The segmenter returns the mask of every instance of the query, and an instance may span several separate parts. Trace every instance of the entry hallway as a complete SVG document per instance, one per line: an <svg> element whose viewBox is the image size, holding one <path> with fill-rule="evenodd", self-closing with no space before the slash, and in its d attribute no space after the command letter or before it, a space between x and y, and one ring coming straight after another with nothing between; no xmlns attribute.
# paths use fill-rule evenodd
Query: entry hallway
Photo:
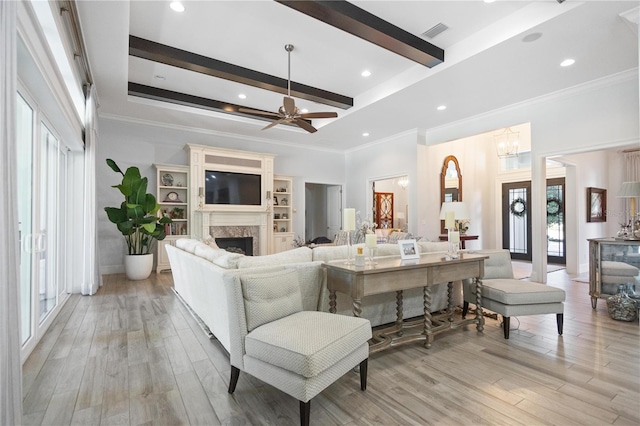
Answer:
<svg viewBox="0 0 640 426"><path fill-rule="evenodd" d="M317 425L479 425L639 425L640 419L640 330L638 322L630 323L610 320L604 300L599 300L595 312L591 307L587 284L571 281L564 269L549 274L548 283L567 290L563 337L557 336L555 315L512 318L510 339L504 341L499 321L487 317L484 334L479 334L472 324L461 330L437 335L430 351L416 343L375 354L370 358L368 389L360 392L358 374L347 374L311 401L311 423ZM298 401L243 373L233 396L226 393L230 371L228 355L215 340L210 340L173 293L171 274L153 274L149 280L130 282L122 275L104 276L104 286L93 297L73 295L23 367L24 423L37 425L94 424L168 425L181 424L204 425L298 425Z"/></svg>

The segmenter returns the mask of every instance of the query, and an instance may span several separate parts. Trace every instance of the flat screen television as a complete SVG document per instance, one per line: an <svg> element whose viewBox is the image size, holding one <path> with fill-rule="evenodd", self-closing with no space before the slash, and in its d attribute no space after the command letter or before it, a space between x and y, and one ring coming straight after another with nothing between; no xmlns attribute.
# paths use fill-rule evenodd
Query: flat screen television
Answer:
<svg viewBox="0 0 640 426"><path fill-rule="evenodd" d="M205 175L205 204L220 205L220 204L233 205L239 205L260 206L262 200L261 175L221 171L206 170Z"/></svg>

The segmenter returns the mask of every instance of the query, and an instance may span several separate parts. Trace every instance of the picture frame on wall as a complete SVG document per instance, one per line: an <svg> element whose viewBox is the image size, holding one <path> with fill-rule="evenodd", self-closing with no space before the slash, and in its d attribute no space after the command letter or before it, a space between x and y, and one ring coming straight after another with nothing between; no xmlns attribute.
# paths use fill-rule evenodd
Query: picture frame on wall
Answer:
<svg viewBox="0 0 640 426"><path fill-rule="evenodd" d="M591 187L587 187L587 222L606 222L606 189L597 188Z"/></svg>

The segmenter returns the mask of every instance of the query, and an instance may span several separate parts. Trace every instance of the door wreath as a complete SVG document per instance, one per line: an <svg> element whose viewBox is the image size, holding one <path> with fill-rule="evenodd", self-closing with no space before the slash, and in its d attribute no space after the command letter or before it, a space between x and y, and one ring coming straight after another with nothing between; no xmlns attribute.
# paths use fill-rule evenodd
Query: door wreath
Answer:
<svg viewBox="0 0 640 426"><path fill-rule="evenodd" d="M548 199L547 200L547 215L553 217L558 216L561 212L561 203L559 199L557 198L550 198Z"/></svg>
<svg viewBox="0 0 640 426"><path fill-rule="evenodd" d="M524 199L520 197L518 197L511 202L510 207L510 211L513 215L518 217L522 217L525 215L526 211L526 203Z"/></svg>

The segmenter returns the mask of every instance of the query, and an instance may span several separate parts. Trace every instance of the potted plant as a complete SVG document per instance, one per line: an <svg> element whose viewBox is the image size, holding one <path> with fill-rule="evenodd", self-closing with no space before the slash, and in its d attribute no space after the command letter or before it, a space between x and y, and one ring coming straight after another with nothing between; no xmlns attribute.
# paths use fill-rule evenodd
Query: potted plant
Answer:
<svg viewBox="0 0 640 426"><path fill-rule="evenodd" d="M150 275L153 265L153 255L151 251L153 243L157 240L163 240L166 236L164 229L164 224L171 223L171 218L165 216L157 217L159 206L154 195L146 192L149 179L141 177L139 169L135 167L130 167L123 173L116 163L111 158L105 161L113 171L122 175L122 183L111 186L119 189L125 199L119 207L104 207L110 221L115 224L124 237L128 247L128 253L125 257L125 272L128 278L132 280L146 279Z"/></svg>

